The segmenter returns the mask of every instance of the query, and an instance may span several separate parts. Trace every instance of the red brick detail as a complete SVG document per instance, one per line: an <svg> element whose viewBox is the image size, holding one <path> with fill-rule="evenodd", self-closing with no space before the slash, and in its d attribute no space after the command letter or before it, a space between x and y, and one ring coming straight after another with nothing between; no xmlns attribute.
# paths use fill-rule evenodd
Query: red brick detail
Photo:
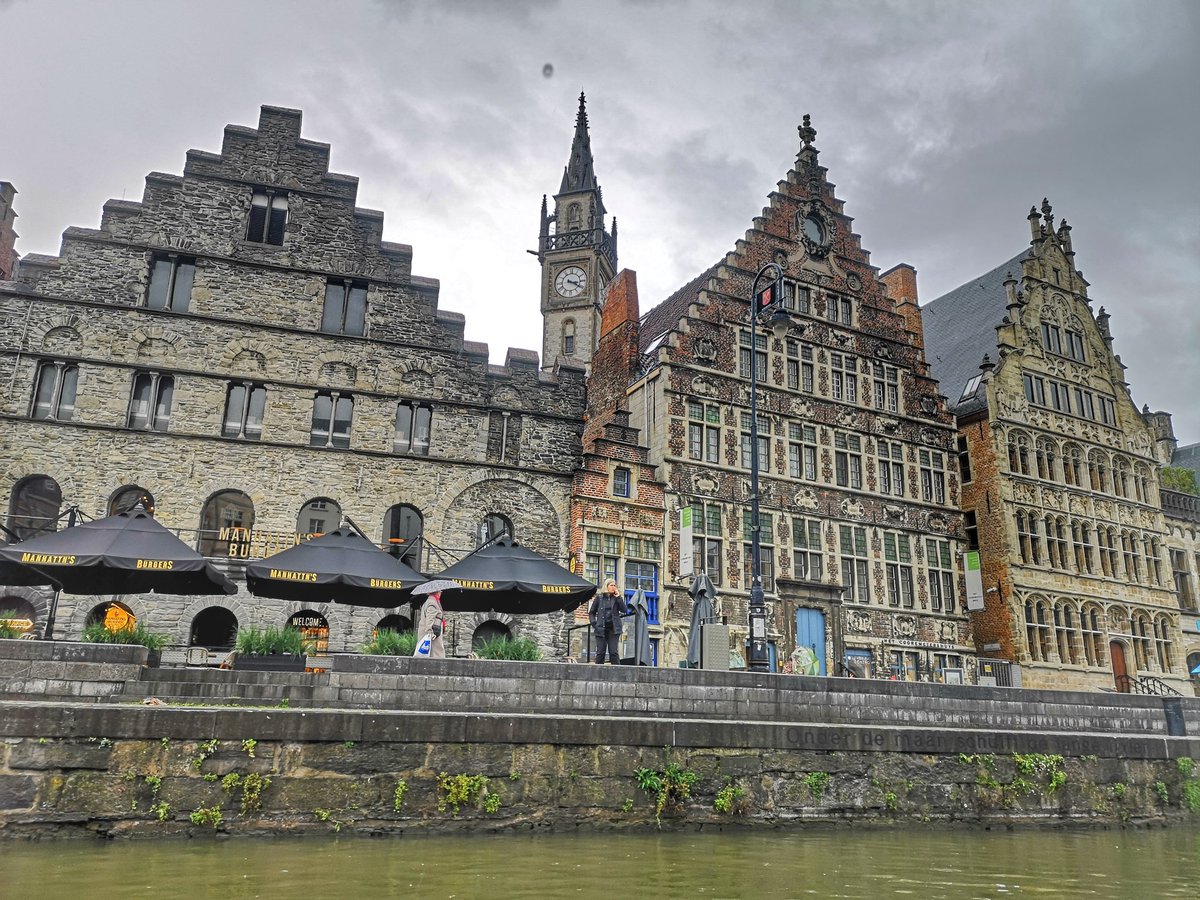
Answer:
<svg viewBox="0 0 1200 900"><path fill-rule="evenodd" d="M906 327L912 336L912 345L923 350L923 327L922 316L918 300L915 268L906 263L900 263L881 275L880 279L886 287L888 296L896 305L896 311L904 317Z"/></svg>

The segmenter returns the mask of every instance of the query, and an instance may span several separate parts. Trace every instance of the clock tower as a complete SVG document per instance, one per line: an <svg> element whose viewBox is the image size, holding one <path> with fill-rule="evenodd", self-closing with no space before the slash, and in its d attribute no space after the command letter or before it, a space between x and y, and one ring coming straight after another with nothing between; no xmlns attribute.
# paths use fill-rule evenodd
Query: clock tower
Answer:
<svg viewBox="0 0 1200 900"><path fill-rule="evenodd" d="M551 212L543 196L537 256L542 268L541 291L541 309L543 316L542 367L549 369L561 358L588 365L598 342L603 292L617 270L617 225L614 217L610 231L606 229L602 191L595 177L584 94L581 92L571 153Z"/></svg>

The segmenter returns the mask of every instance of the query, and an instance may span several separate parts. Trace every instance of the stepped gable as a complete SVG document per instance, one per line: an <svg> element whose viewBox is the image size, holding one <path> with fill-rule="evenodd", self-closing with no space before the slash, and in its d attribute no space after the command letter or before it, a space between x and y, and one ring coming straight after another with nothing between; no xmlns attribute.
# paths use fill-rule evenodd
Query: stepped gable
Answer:
<svg viewBox="0 0 1200 900"><path fill-rule="evenodd" d="M986 400L961 397L963 388L971 378L978 374L981 361L985 354L995 355L997 343L995 328L1002 324L1006 314L1007 296L1005 282L1010 276L1018 281L1022 275L1024 261L1030 258L1032 251L1027 249L983 275L971 280L923 306L922 311L926 357L952 409L960 415L978 409Z"/></svg>
<svg viewBox="0 0 1200 900"><path fill-rule="evenodd" d="M651 343L665 333L678 327L679 321L687 316L689 307L698 301L700 293L717 272L721 263L717 263L705 270L666 299L651 309L641 318L639 352L646 353Z"/></svg>

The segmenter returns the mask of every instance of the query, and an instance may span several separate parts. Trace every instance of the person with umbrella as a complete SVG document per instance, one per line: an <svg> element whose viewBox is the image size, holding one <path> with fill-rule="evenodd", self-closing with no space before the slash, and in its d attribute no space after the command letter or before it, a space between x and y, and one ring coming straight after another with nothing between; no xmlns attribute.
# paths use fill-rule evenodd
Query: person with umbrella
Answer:
<svg viewBox="0 0 1200 900"><path fill-rule="evenodd" d="M417 623L416 632L418 640L418 651L413 655L426 655L420 653L421 645L428 635L431 639L428 658L444 659L446 656L443 637L446 625L445 613L441 601L442 590L462 587L458 583L447 579L438 579L421 585L413 589L413 595L428 595L421 607Z"/></svg>
<svg viewBox="0 0 1200 900"><path fill-rule="evenodd" d="M598 644L595 662L602 665L605 661L606 654L611 664L619 664L618 642L622 632L622 616L629 614L624 597L613 578L605 581L603 590L596 595L589 610L589 618Z"/></svg>

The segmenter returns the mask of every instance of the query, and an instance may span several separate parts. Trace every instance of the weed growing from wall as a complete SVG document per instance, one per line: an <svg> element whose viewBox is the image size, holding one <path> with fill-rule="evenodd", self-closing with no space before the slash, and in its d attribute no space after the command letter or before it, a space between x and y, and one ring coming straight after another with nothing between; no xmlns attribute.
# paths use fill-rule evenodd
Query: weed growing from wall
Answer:
<svg viewBox="0 0 1200 900"><path fill-rule="evenodd" d="M813 772L808 774L804 777L804 781L815 801L820 802L831 780L829 773L823 772Z"/></svg>

